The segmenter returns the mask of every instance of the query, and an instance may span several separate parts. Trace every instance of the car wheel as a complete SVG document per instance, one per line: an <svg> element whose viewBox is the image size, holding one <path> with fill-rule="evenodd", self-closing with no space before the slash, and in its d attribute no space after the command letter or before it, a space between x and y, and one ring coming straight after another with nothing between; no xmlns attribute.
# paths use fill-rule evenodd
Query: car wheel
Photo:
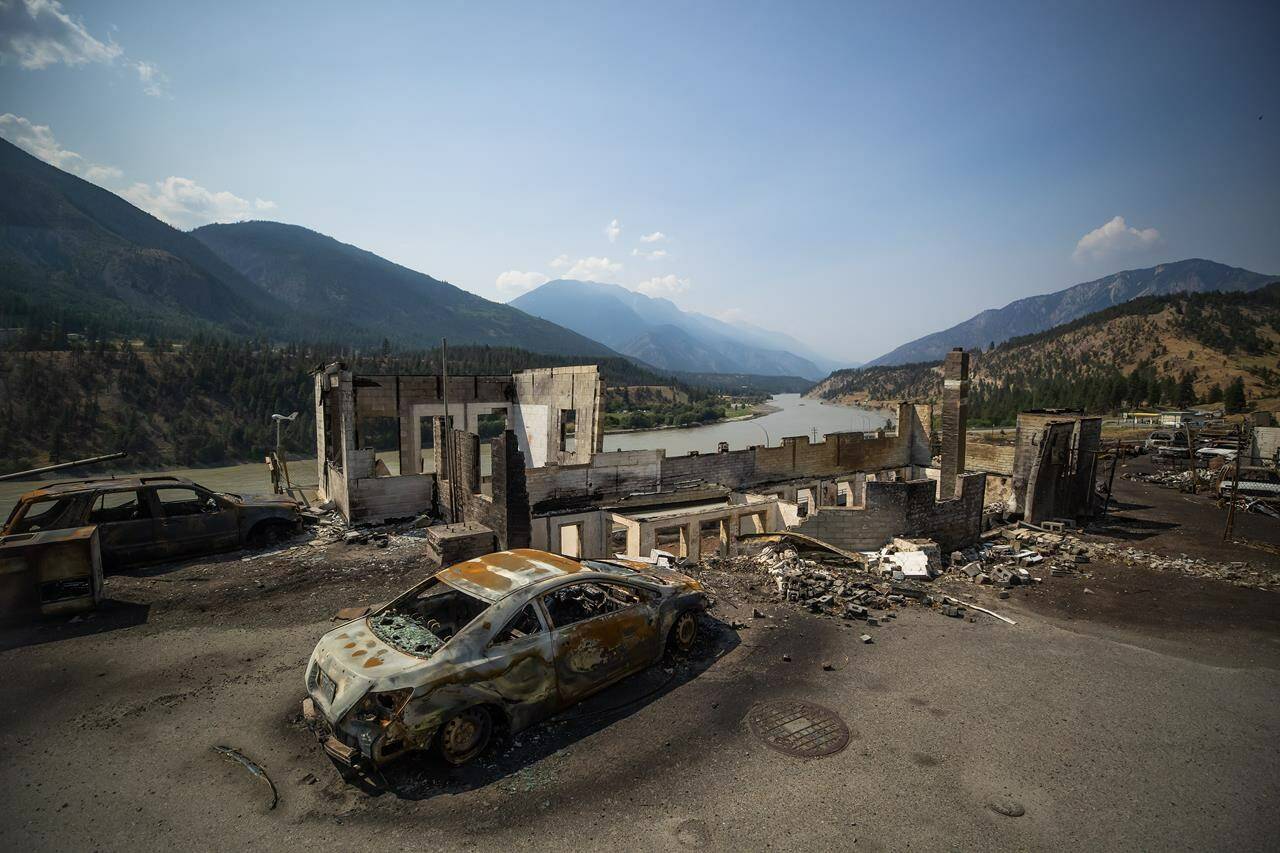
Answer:
<svg viewBox="0 0 1280 853"><path fill-rule="evenodd" d="M696 611L688 610L679 614L673 624L669 635L668 644L669 651L680 654L688 654L692 649L697 637L698 624Z"/></svg>
<svg viewBox="0 0 1280 853"><path fill-rule="evenodd" d="M288 535L288 530L285 525L272 522L262 522L254 527L247 538L247 544L252 548L261 549L271 547L284 540Z"/></svg>
<svg viewBox="0 0 1280 853"><path fill-rule="evenodd" d="M449 719L441 728L437 738L438 747L441 757L449 764L458 766L468 763L482 753L488 746L492 736L493 728L492 717L487 709L477 706L465 710Z"/></svg>

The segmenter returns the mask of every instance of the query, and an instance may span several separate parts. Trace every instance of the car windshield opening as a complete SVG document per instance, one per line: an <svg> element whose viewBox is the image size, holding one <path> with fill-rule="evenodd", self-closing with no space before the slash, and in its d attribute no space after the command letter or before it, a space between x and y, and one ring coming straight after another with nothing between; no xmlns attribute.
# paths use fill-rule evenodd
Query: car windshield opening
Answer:
<svg viewBox="0 0 1280 853"><path fill-rule="evenodd" d="M375 635L384 642L402 652L420 657L428 657L444 645L460 630L489 607L489 603L442 583L434 578L415 593L399 600L384 610L369 617L368 622Z"/></svg>

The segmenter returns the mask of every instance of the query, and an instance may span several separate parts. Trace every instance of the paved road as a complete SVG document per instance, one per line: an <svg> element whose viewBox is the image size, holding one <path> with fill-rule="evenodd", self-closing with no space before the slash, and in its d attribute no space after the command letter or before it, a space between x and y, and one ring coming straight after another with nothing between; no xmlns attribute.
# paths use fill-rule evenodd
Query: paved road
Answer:
<svg viewBox="0 0 1280 853"><path fill-rule="evenodd" d="M377 570L359 570L356 556L320 571L234 559L143 579L113 579L116 597L134 602L103 614L100 633L50 631L8 637L0 668L6 678L0 718L4 812L0 848L14 850L441 848L446 849L922 849L1262 849L1274 845L1280 789L1280 631L1232 624L1229 597L1221 605L1213 655L1202 654L1203 634L1186 639L1066 616L1042 601L1014 599L997 603L1020 623L964 622L909 609L865 645L857 640L863 629L770 604L759 621L740 589L723 594L719 618L749 623L737 632L721 625L699 659L670 673L655 669L600 695L565 722L538 727L488 765L448 776L432 762L410 762L389 775L398 792L372 795L341 782L296 718L303 664L334 607L385 595L424 570L383 552ZM804 698L837 709L855 732L848 749L827 759L802 760L772 752L746 732L742 717L754 702L781 697ZM266 787L211 749L229 743L266 766L280 788L280 805L270 812ZM1006 818L988 805L1011 798L1026 815ZM1233 664L1232 648L1250 649L1246 664Z"/></svg>

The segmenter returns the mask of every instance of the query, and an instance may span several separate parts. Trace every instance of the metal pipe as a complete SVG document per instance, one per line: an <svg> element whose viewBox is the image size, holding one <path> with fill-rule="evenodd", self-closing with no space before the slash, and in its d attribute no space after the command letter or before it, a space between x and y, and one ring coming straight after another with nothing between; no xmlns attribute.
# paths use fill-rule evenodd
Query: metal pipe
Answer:
<svg viewBox="0 0 1280 853"><path fill-rule="evenodd" d="M11 473L0 475L0 481L13 479L87 465L95 464L122 458L128 455L125 451L89 458Z"/></svg>

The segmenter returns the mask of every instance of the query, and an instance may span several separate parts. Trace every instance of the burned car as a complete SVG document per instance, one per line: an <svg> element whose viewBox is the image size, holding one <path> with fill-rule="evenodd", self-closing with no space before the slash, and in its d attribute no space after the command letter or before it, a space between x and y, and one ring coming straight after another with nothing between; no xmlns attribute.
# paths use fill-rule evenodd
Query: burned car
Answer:
<svg viewBox="0 0 1280 853"><path fill-rule="evenodd" d="M315 648L305 674L304 716L321 727L326 752L345 767L366 771L412 751L434 749L449 764L462 765L483 753L498 729L514 733L660 660L666 650L689 651L697 635L697 614L709 605L698 581L667 569L630 561L574 559L528 548L495 553L444 568L387 604L326 634Z"/></svg>
<svg viewBox="0 0 1280 853"><path fill-rule="evenodd" d="M24 494L0 532L1 537L97 525L104 570L233 550L249 545L265 545L297 530L301 520L295 501L284 496L252 497L211 491L187 479L170 476L95 479L58 483Z"/></svg>

